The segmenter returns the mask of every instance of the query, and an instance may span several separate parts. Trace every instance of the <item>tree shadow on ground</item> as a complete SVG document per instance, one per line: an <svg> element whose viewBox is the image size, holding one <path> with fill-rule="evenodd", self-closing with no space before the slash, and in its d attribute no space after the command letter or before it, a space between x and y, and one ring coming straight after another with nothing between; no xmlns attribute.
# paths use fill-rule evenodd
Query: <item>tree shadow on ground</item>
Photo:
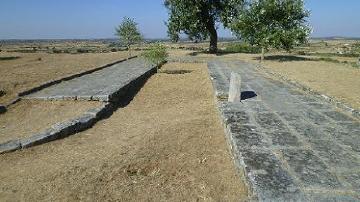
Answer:
<svg viewBox="0 0 360 202"><path fill-rule="evenodd" d="M186 54L189 56L198 56L200 54L211 55L222 56L232 54L239 53L248 54L250 53L240 52L232 51L228 51L218 50L218 52L216 53L210 53L210 52L206 50L207 51L203 50L205 51L196 51Z"/></svg>
<svg viewBox="0 0 360 202"><path fill-rule="evenodd" d="M267 56L263 59L271 61L285 62L298 61L316 61L316 59L312 58L303 57L299 56L289 55L273 55L271 56ZM256 57L256 59L260 60L260 57Z"/></svg>

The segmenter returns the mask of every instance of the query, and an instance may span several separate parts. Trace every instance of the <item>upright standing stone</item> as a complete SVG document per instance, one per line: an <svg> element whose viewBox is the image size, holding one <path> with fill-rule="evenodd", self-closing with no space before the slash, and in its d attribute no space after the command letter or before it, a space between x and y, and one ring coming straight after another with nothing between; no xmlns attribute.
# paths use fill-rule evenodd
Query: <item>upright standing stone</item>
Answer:
<svg viewBox="0 0 360 202"><path fill-rule="evenodd" d="M230 80L229 93L228 102L240 102L241 100L241 78L239 74L232 72L231 75Z"/></svg>

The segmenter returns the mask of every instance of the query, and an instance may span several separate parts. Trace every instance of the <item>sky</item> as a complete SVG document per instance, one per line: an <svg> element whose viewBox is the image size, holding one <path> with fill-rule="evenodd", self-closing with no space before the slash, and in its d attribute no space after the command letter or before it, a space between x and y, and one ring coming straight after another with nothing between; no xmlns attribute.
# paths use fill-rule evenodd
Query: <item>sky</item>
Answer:
<svg viewBox="0 0 360 202"><path fill-rule="evenodd" d="M0 0L0 39L84 39L107 38L114 38L115 28L125 16L133 18L139 23L139 27L145 38L163 38L167 37L165 22L168 17L167 11L163 5L163 0ZM309 22L313 29L312 37L344 36L347 37L360 37L360 0L305 0L305 7L311 11L311 16ZM230 37L232 33L219 27L219 37Z"/></svg>

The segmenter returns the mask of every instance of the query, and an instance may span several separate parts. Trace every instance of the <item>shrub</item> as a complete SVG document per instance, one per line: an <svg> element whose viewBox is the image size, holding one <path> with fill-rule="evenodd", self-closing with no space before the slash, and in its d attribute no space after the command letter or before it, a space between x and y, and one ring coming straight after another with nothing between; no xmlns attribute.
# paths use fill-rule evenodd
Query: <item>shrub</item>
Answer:
<svg viewBox="0 0 360 202"><path fill-rule="evenodd" d="M77 53L89 53L89 50L88 49L80 48L78 50L77 48Z"/></svg>
<svg viewBox="0 0 360 202"><path fill-rule="evenodd" d="M256 54L261 53L261 49L259 47L248 45L250 44L244 43L232 43L226 47L224 51L224 52L229 53L251 53Z"/></svg>
<svg viewBox="0 0 360 202"><path fill-rule="evenodd" d="M15 60L21 58L17 56L3 56L5 57L0 57L0 60Z"/></svg>
<svg viewBox="0 0 360 202"><path fill-rule="evenodd" d="M165 46L159 43L155 43L150 46L149 49L143 52L142 56L150 63L157 66L159 68L160 65L166 61L168 54Z"/></svg>

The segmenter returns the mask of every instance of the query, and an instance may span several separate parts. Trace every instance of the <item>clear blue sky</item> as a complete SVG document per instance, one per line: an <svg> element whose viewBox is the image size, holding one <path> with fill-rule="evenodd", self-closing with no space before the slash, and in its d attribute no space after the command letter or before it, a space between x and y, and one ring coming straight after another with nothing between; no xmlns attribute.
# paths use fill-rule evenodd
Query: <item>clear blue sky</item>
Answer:
<svg viewBox="0 0 360 202"><path fill-rule="evenodd" d="M119 24L124 16L135 18L142 32L146 38L161 38L166 37L166 27L164 24L167 18L167 12L163 5L163 0L0 0L0 39L38 39L71 38L114 38L114 27ZM305 0L307 9L310 9L312 14L309 20L314 30L313 35L317 37L324 36L341 36L360 37L360 0ZM219 30L219 36L230 36L229 31Z"/></svg>

